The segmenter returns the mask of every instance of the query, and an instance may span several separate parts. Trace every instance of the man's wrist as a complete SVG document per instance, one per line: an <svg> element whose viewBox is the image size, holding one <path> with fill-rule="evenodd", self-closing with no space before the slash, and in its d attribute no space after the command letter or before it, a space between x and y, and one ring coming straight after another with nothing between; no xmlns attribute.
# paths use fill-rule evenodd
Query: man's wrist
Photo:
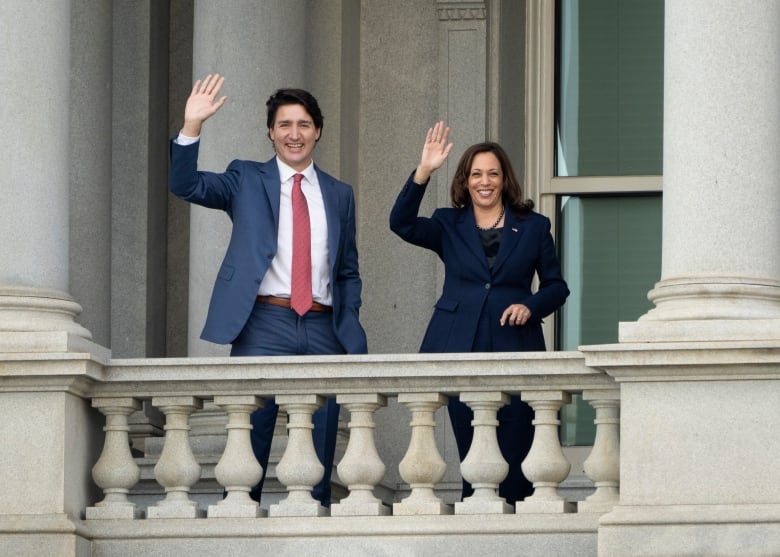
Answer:
<svg viewBox="0 0 780 557"><path fill-rule="evenodd" d="M180 133L185 136L195 138L200 136L202 126L202 122L192 121L185 121Z"/></svg>
<svg viewBox="0 0 780 557"><path fill-rule="evenodd" d="M190 145L195 143L199 141L199 136L194 137L187 135L182 131L181 131L175 140L175 143L184 146Z"/></svg>

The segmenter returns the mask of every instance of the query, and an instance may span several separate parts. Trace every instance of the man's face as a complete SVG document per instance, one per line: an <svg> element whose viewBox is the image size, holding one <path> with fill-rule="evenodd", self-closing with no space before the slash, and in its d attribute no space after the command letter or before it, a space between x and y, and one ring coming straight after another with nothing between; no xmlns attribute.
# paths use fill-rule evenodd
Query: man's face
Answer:
<svg viewBox="0 0 780 557"><path fill-rule="evenodd" d="M273 126L269 130L269 136L273 142L276 153L280 160L297 171L301 171L309 165L312 159L312 153L320 134L320 129L316 128L312 118L303 106L299 104L281 105L277 111Z"/></svg>

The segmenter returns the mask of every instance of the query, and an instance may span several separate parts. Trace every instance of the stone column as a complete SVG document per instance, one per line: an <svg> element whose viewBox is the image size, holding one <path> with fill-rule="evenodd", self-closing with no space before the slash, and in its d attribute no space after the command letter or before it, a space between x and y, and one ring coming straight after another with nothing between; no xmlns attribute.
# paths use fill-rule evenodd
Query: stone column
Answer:
<svg viewBox="0 0 780 557"><path fill-rule="evenodd" d="M72 25L71 44L69 160L70 168L70 259L69 263L70 279L69 293L84 307L78 321L92 332L94 342L107 347L111 345L111 264L112 136L112 31L113 2L109 0L72 0L71 17Z"/></svg>
<svg viewBox="0 0 780 557"><path fill-rule="evenodd" d="M168 127L168 43L169 9L168 2L143 1L113 3L113 30L112 129L114 144L112 159L111 347L114 357L156 357L165 355L165 288L166 250L165 233L167 194Z"/></svg>
<svg viewBox="0 0 780 557"><path fill-rule="evenodd" d="M620 344L581 347L589 366L603 369L620 383L620 492L618 504L599 520L599 555L775 555L780 541L780 487L776 481L780 447L776 441L780 420L780 254L776 245L780 236L780 73L780 4L772 0L667 0L665 7L663 267L660 281L648 296L656 305L636 323L621 323Z"/></svg>
<svg viewBox="0 0 780 557"><path fill-rule="evenodd" d="M45 19L40 16L38 4L23 2L3 2L0 6L0 20L14 23L4 26L4 43L14 46L15 56L4 56L0 62L0 86L4 92L0 110L0 118L7 133L0 134L0 156L4 165L0 181L0 315L0 352L35 351L68 351L76 343L91 338L91 333L73 320L82 308L69 296L69 162L68 158L70 66L70 1L47 4ZM45 72L40 64L45 61Z"/></svg>
<svg viewBox="0 0 780 557"><path fill-rule="evenodd" d="M226 77L222 93L228 97L227 103L203 128L198 166L204 170L223 172L232 159L239 158L264 161L273 156L272 144L267 136L265 101L279 87L305 87L304 70L306 35L306 2L302 0L278 2L237 3L231 0L217 0L195 4L193 73L196 80L210 73L219 73ZM227 348L205 342L199 338L204 323L213 284L230 236L231 225L227 216L221 212L192 206L190 232L189 356L205 356L226 354ZM183 119L184 105L179 108Z"/></svg>
<svg viewBox="0 0 780 557"><path fill-rule="evenodd" d="M0 278L0 384L0 438L3 444L2 476L9 479L0 496L0 523L4 524L0 551L21 555L88 555L89 542L77 527L82 510L99 497L87 472L97 459L101 436L90 409L73 385L82 383L86 367L95 368L95 361L71 353L94 353L107 358L107 352L91 342L92 334L74 320L82 309L69 293L70 224L69 220L71 83L72 71L71 43L72 5L70 0L34 2L11 0L0 2L0 32L3 54L0 58L0 120L4 124L0 139ZM59 382L48 373L62 377Z"/></svg>
<svg viewBox="0 0 780 557"><path fill-rule="evenodd" d="M780 338L780 226L780 92L780 3L760 0L736 3L725 0L667 1L665 13L663 233L661 279L648 296L656 306L636 323L621 325L620 342L696 340L751 340Z"/></svg>
<svg viewBox="0 0 780 557"><path fill-rule="evenodd" d="M442 207L450 206L449 185L463 150L471 144L485 140L488 124L486 116L488 93L486 84L488 79L487 56L487 9L484 1L458 0L439 0L436 5L439 21L439 112L449 126L458 133L458 146L433 179L438 179L437 206Z"/></svg>

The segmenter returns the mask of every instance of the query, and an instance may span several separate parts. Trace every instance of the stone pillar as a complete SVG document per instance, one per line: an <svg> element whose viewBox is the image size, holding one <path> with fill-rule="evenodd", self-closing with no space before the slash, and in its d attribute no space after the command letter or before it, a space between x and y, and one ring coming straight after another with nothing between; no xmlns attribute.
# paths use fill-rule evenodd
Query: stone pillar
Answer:
<svg viewBox="0 0 780 557"><path fill-rule="evenodd" d="M3 54L0 58L0 86L3 92L0 114L4 132L0 134L0 243L0 360L3 370L0 374L0 437L3 441L3 454L0 458L0 476L8 479L0 497L0 546L3 554L87 556L90 552L89 542L77 525L84 508L96 498L94 485L86 472L97 459L101 436L93 413L73 385L81 383L87 367L95 369L94 353L106 359L107 352L91 342L92 334L74 320L82 309L69 293L70 222L69 201L71 176L70 139L72 57L71 52L72 9L77 20L79 10L69 0L29 2L22 0L0 1L0 16ZM72 352L92 353L83 358ZM59 382L48 373L62 377Z"/></svg>
<svg viewBox="0 0 780 557"><path fill-rule="evenodd" d="M222 173L233 158L265 161L273 156L272 144L267 137L265 101L279 87L305 87L304 66L306 35L306 1L292 0L281 3L274 2L238 3L231 0L216 0L196 3L194 26L194 78L198 79L210 73L220 73L226 77L222 93L228 97L227 103L203 128L199 160L199 168ZM230 236L231 225L228 217L222 212L192 206L190 236L189 356L223 355L229 348L204 342L199 338L204 323L213 284ZM180 108L181 119L184 109L183 104Z"/></svg>
<svg viewBox="0 0 780 557"><path fill-rule="evenodd" d="M84 308L79 320L93 335L93 340L102 346L110 347L111 321L111 254L112 100L111 90L112 70L112 0L72 0L71 21L70 130L69 134L70 162L70 293Z"/></svg>
<svg viewBox="0 0 780 557"><path fill-rule="evenodd" d="M780 262L777 244L780 234L780 73L780 4L772 0L667 0L665 8L663 265L661 279L648 296L656 305L636 323L621 323L620 344L581 347L587 365L605 370L620 383L620 494L618 504L599 520L599 556L618 555L776 555L780 542L780 486L776 480L780 446L776 441L780 418Z"/></svg>
<svg viewBox="0 0 780 557"><path fill-rule="evenodd" d="M168 37L169 7L167 2L143 1L113 3L113 35L112 128L114 143L112 155L112 207L111 346L114 357L153 357L165 355L166 233L168 134Z"/></svg>
<svg viewBox="0 0 780 557"><path fill-rule="evenodd" d="M724 0L667 1L665 11L663 232L661 280L647 296L657 306L635 323L621 325L620 341L737 340L780 339L780 253L777 248L780 232L780 107L780 74L777 70L780 63L780 3L761 0L735 3Z"/></svg>
<svg viewBox="0 0 780 557"><path fill-rule="evenodd" d="M0 155L4 169L0 179L0 237L3 245L0 251L0 352L37 351L67 351L82 341L91 338L91 333L73 320L82 308L69 296L69 163L70 1L48 4L45 18L41 18L37 4L24 2L3 2L0 6L0 20L15 23L4 27L4 43L14 45L15 56L4 56L0 62L0 87L5 91L0 108L0 117L7 132L0 135ZM46 60L45 71L41 71L41 60Z"/></svg>
<svg viewBox="0 0 780 557"><path fill-rule="evenodd" d="M484 1L458 0L440 0L436 2L439 21L439 114L457 134L457 146L442 168L434 175L434 180L438 179L437 196L437 207L450 207L449 190L450 182L462 152L471 144L485 140L488 126L486 106L488 101L487 9Z"/></svg>

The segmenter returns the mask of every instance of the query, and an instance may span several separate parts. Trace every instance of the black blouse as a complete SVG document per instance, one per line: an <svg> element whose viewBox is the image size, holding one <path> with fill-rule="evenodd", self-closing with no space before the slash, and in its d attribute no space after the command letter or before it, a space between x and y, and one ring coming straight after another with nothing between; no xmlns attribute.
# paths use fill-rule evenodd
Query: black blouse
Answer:
<svg viewBox="0 0 780 557"><path fill-rule="evenodd" d="M492 270L492 268L500 246L500 239L503 229L504 228L495 228L486 230L478 229L479 234L489 266Z"/></svg>

